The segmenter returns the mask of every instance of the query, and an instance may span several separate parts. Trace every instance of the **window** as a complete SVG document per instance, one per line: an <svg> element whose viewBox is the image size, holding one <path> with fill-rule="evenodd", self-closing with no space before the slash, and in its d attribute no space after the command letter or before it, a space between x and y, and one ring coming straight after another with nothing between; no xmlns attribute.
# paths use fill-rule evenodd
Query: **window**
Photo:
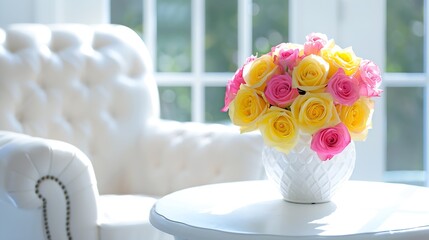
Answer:
<svg viewBox="0 0 429 240"><path fill-rule="evenodd" d="M111 22L126 25L141 33L152 54L157 70L156 77L159 86L162 118L182 121L225 122L229 119L227 114L220 111L223 106L223 102L225 87L227 81L248 56L257 53L261 54L269 51L272 45L282 42L288 41L288 1L280 0L270 0L270 5L263 0L137 0L111 0Z"/></svg>
<svg viewBox="0 0 429 240"><path fill-rule="evenodd" d="M385 81L387 137L387 145L386 178L390 181L412 183L422 185L428 176L428 160L427 152L428 144L428 99L429 78L427 65L428 47L428 41L427 34L427 18L428 11L427 1L421 0L402 1L398 0L386 0L386 73L384 77Z"/></svg>
<svg viewBox="0 0 429 240"><path fill-rule="evenodd" d="M427 0L382 0L378 1L368 0L353 1L345 0L291 0L287 1L279 0L111 0L111 21L129 26L141 34L152 53L157 71L156 75L160 92L162 118L184 121L219 122L229 122L227 114L219 111L223 104L225 84L235 70L249 55L267 52L271 46L281 42L303 42L307 33L315 31L322 32L335 39L342 46L352 46L358 55L373 60L385 70L384 79L385 94L377 100L372 129L366 142L357 144L358 158L356 165L357 179L383 180L419 184L428 183L429 159L427 151L429 137L428 122L429 90L428 55L428 7Z"/></svg>

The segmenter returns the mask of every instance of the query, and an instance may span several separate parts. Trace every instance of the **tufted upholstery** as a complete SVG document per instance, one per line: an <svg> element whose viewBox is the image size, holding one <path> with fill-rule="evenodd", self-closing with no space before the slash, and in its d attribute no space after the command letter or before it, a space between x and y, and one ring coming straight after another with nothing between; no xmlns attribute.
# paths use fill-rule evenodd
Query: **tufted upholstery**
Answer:
<svg viewBox="0 0 429 240"><path fill-rule="evenodd" d="M87 154L95 167L101 192L116 192L122 190L127 184L119 182L117 176L123 175L123 161L117 161L134 149L141 135L138 130L150 118L159 116L157 89L151 74L151 62L144 60L150 58L139 37L123 27L98 26L96 31L89 26L73 25L48 27L40 25L18 25L0 33L0 125L2 129L42 137L57 139L73 144Z"/></svg>
<svg viewBox="0 0 429 240"><path fill-rule="evenodd" d="M44 139L34 139L25 135L8 132L0 132L0 177L0 185L5 191L0 191L0 199L10 203L19 209L15 212L11 207L4 204L0 204L1 215L0 220L0 239L42 239L43 230L42 219L50 220L49 235L54 239L63 239L70 231L66 230L66 226L73 226L73 236L77 239L97 239L97 190L95 177L89 159L80 151L73 146L64 142ZM25 235L12 236L11 229L16 231L21 228L5 228L13 223L21 225L20 222L24 222L23 226L26 231L22 231ZM84 214L84 218L69 217L68 209L78 210L72 215ZM30 211L30 210L40 208L48 212L40 217L40 211ZM62 198L52 199L53 195L60 195ZM20 220L16 217L22 214L26 217ZM26 230L32 226L38 226L38 229ZM62 194L60 187L66 190L66 194ZM45 206L44 201L48 201L49 206ZM60 185L54 183L59 181Z"/></svg>
<svg viewBox="0 0 429 240"><path fill-rule="evenodd" d="M79 239L156 239L161 236L147 222L148 211L156 198L181 188L210 183L263 178L261 164L259 160L262 144L260 136L256 134L239 134L237 129L221 125L167 121L159 119L159 104L157 88L152 72L152 65L147 49L137 34L125 27L116 25L98 25L94 26L65 24L57 25L18 24L6 29L0 29L0 131L0 174L0 209L19 219L39 219L40 228L33 224L26 226L34 230L32 239L37 239L36 235L46 237L40 212L44 202L35 194L37 183L44 177L51 175L54 185L64 186L70 196L71 212L70 224L72 233L79 229L79 223L87 227L87 236ZM0 240L8 232L18 232L13 227L7 228L5 224L13 225L14 221L5 220L5 214L0 214ZM64 198L58 187L45 184L44 194ZM67 165L71 158L81 168L60 171L56 167ZM73 183L67 174L83 179ZM31 212L16 213L24 208L34 209ZM79 219L86 214L90 215L85 222ZM49 204L56 201L48 200L47 208L54 205ZM50 222L50 229L56 229L55 224ZM44 171L34 171L40 167Z"/></svg>

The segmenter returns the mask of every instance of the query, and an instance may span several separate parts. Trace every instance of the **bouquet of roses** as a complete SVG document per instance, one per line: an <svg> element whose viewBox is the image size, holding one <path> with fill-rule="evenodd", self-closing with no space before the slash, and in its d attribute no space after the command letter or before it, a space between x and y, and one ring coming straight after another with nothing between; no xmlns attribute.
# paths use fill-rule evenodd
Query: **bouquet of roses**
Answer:
<svg viewBox="0 0 429 240"><path fill-rule="evenodd" d="M273 147L282 152L287 153L296 145L299 134L311 134L311 149L317 153L321 160L328 160L340 152L353 140L365 140L370 127L374 103L370 98L380 96L381 75L378 66L371 61L362 59L356 56L351 47L343 49L337 45L333 39L328 40L326 35L319 33L312 33L306 37L306 42L302 45L290 43L282 43L272 48L270 52L259 57L251 56L246 61L236 72L234 76L227 84L225 98L225 105L222 111L228 111L232 123L240 127L242 133L259 129L266 145Z"/></svg>

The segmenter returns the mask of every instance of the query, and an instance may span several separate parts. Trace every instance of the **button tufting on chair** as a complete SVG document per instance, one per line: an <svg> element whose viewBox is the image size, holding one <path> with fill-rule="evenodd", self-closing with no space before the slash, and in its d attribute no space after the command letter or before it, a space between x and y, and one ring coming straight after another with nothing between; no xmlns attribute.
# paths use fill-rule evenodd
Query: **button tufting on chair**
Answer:
<svg viewBox="0 0 429 240"><path fill-rule="evenodd" d="M257 134L240 134L237 128L215 124L183 123L160 119L159 98L149 53L140 37L130 29L120 25L94 25L64 24L53 25L31 24L18 24L0 30L0 239L17 240L25 239L132 240L142 239L146 240L173 239L151 226L148 219L151 207L158 198L174 191L193 186L222 182L264 178L260 156L262 149L262 138Z"/></svg>

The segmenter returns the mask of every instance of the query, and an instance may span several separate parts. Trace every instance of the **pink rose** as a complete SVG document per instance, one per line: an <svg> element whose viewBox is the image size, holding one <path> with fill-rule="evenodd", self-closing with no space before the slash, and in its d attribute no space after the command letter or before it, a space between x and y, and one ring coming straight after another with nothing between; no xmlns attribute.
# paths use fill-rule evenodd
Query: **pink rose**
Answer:
<svg viewBox="0 0 429 240"><path fill-rule="evenodd" d="M297 61L299 57L299 49L280 49L278 55L278 64L284 69L293 70L294 67L297 63Z"/></svg>
<svg viewBox="0 0 429 240"><path fill-rule="evenodd" d="M347 145L351 142L351 138L346 126L342 123L340 123L335 126L321 129L314 134L312 138L311 145L311 149L314 150L322 161L330 160L332 158L337 154L342 152Z"/></svg>
<svg viewBox="0 0 429 240"><path fill-rule="evenodd" d="M282 68L282 70L288 71L289 70L293 70L294 66L296 66L298 61L300 60L299 54L302 49L302 46L294 44L288 43L281 43L276 46L272 48L270 54L273 56L274 62Z"/></svg>
<svg viewBox="0 0 429 240"><path fill-rule="evenodd" d="M247 58L245 64L236 71L233 78L227 82L225 96L225 101L224 99L225 104L223 108L221 110L222 112L226 112L229 108L229 104L233 101L237 93L240 88L241 84L245 84L245 82L243 76L243 69L245 65L251 62L257 58L254 56L250 56L252 57Z"/></svg>
<svg viewBox="0 0 429 240"><path fill-rule="evenodd" d="M276 75L271 78L268 82L264 92L267 99L270 104L277 107L284 108L291 105L293 101L299 94L297 89L292 87L292 79L290 75L286 74L282 75Z"/></svg>
<svg viewBox="0 0 429 240"><path fill-rule="evenodd" d="M333 97L335 101L342 104L350 106L354 104L353 103L359 99L359 88L357 80L349 76L347 76L342 68L339 68L337 72L331 77L328 83L327 90Z"/></svg>
<svg viewBox="0 0 429 240"><path fill-rule="evenodd" d="M307 34L306 39L307 40L304 44L304 54L307 55L314 54L318 54L320 50L321 49L327 44L328 40L328 39L326 35L321 33L312 33L308 35Z"/></svg>
<svg viewBox="0 0 429 240"><path fill-rule="evenodd" d="M371 61L369 60L365 60L361 62L358 73L357 74L357 79L359 80L360 94L364 96L372 97L374 96L379 97L380 95L383 91L377 88L379 88L382 80L379 67Z"/></svg>

